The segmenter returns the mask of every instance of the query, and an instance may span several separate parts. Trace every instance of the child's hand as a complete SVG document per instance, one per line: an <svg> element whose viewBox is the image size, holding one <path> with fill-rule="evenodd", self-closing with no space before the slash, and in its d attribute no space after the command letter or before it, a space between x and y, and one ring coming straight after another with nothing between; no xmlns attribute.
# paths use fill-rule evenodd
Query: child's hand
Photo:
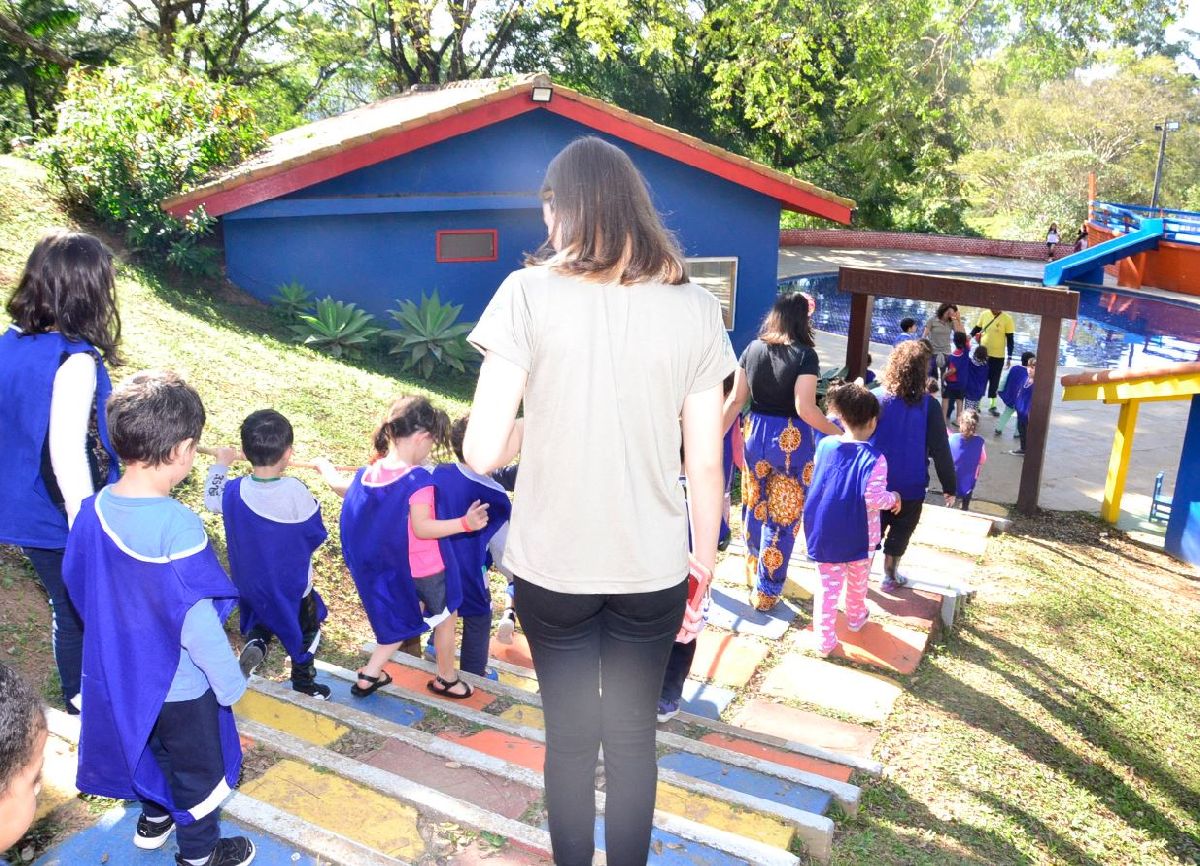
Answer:
<svg viewBox="0 0 1200 866"><path fill-rule="evenodd" d="M331 483L341 477L335 467L329 459L325 457L319 457L312 461L313 466L317 470L324 480Z"/></svg>
<svg viewBox="0 0 1200 866"><path fill-rule="evenodd" d="M888 510L894 514L899 514L902 508L902 501L898 494L893 493L894 499L894 503Z"/></svg>
<svg viewBox="0 0 1200 866"><path fill-rule="evenodd" d="M486 527L488 520L488 504L476 500L472 504L463 518L464 524L469 527L469 531L475 531Z"/></svg>
<svg viewBox="0 0 1200 866"><path fill-rule="evenodd" d="M945 506L949 508L954 506L956 502L956 497L954 494L944 493Z"/></svg>
<svg viewBox="0 0 1200 866"><path fill-rule="evenodd" d="M243 457L240 450L232 447L225 446L215 449L214 459L216 464L221 466L228 467Z"/></svg>

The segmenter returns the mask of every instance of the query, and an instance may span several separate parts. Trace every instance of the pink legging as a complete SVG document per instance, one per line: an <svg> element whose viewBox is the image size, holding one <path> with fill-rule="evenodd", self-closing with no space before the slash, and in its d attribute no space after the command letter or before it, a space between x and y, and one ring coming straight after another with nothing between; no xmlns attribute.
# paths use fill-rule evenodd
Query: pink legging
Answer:
<svg viewBox="0 0 1200 866"><path fill-rule="evenodd" d="M830 652L839 644L835 629L838 599L845 584L846 614L851 630L858 630L866 623L869 614L866 604L871 557L856 561L841 563L818 563L817 567L821 578L819 598L815 608L818 617L819 647L822 652Z"/></svg>

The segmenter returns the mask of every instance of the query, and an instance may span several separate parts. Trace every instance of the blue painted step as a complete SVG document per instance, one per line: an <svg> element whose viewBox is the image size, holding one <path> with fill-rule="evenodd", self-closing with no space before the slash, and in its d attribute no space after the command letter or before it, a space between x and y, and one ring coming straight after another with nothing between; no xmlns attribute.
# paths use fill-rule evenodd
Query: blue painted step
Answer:
<svg viewBox="0 0 1200 866"><path fill-rule="evenodd" d="M418 704L409 702L386 693L378 692L364 698L355 697L349 693L350 683L325 671L318 671L316 681L330 687L332 691L330 699L402 726L411 726L421 721L425 716L425 708Z"/></svg>
<svg viewBox="0 0 1200 866"><path fill-rule="evenodd" d="M646 866L752 866L749 862L744 860L654 827L651 833L651 849ZM605 850L604 835L605 831L604 818L598 816L595 833L595 843L597 850Z"/></svg>
<svg viewBox="0 0 1200 866"><path fill-rule="evenodd" d="M140 809L135 803L126 808L118 807L103 815L98 823L77 833L46 852L35 862L34 866L120 866L134 863L138 866L175 866L176 843L173 835L163 847L154 851L144 851L135 847L132 841ZM300 851L292 845L248 828L229 820L222 820L222 831L225 836L247 835L255 844L257 851L254 861L255 866L320 866L324 861Z"/></svg>
<svg viewBox="0 0 1200 866"><path fill-rule="evenodd" d="M688 713L719 721L721 714L735 696L735 691L711 684L705 684L689 679L684 682L681 699L681 708Z"/></svg>
<svg viewBox="0 0 1200 866"><path fill-rule="evenodd" d="M828 809L832 798L829 793L743 768L725 764L709 758L687 753L674 753L663 756L657 763L661 769L669 770L739 792L806 812L824 815Z"/></svg>

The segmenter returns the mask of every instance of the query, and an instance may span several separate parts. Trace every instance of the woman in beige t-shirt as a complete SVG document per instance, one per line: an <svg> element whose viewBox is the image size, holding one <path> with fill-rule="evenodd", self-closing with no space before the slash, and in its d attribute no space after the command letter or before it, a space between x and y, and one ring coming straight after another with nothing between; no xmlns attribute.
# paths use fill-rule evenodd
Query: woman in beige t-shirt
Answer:
<svg viewBox="0 0 1200 866"><path fill-rule="evenodd" d="M606 785L606 852L609 863L640 866L648 855L657 773L655 747L656 703L672 641L693 636L703 624L697 608L714 564L723 496L721 449L722 380L737 366L715 297L688 282L681 253L654 210L643 180L624 152L596 137L575 140L550 163L541 194L549 240L502 284L468 339L485 353L463 452L473 470L484 473L522 456L504 562L515 575L515 609L529 642L541 689L546 725L545 784L554 861L561 866L591 864L593 854L595 771L599 746L604 746ZM688 605L688 520L680 478L680 428L687 455L694 563L701 593Z"/></svg>

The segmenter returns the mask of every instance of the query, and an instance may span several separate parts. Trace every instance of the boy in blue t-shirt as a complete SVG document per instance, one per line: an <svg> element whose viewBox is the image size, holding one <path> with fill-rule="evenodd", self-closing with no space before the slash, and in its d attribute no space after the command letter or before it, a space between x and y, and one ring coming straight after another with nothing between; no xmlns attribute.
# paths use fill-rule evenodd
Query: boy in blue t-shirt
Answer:
<svg viewBox="0 0 1200 866"><path fill-rule="evenodd" d="M237 783L241 766L241 748L231 707L245 692L246 684L222 627L238 595L216 557L199 517L169 495L190 472L206 416L198 393L172 372L143 372L115 390L107 403L107 417L111 440L126 469L122 479L83 502L68 538L63 570L68 592L84 623L83 682L77 787L83 792L112 798L141 800L142 810L132 842L140 849L160 849L177 829L177 866L245 866L255 858L254 843L243 837L220 838L219 806Z"/></svg>

